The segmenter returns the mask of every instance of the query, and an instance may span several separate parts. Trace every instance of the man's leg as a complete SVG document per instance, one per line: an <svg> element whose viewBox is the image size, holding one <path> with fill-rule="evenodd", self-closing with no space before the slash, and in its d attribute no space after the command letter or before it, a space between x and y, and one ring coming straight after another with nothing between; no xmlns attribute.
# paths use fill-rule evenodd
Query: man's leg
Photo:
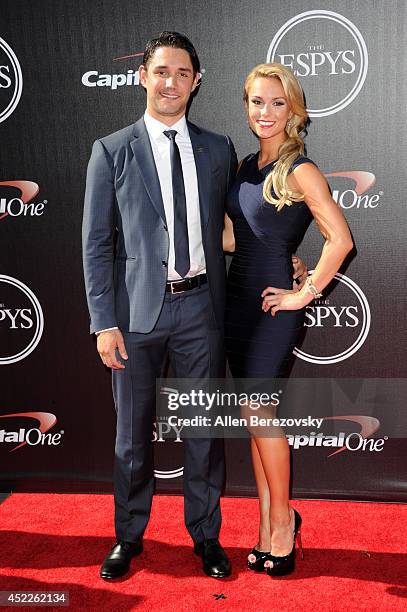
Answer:
<svg viewBox="0 0 407 612"><path fill-rule="evenodd" d="M156 396L156 379L160 377L166 350L168 335L167 322L167 309L165 305L154 330L150 334L123 333L128 356L124 370L114 370L112 375L113 392L117 414L117 426L114 475L115 505L115 527L118 541L136 542L143 534L149 520L154 484L154 473L152 443L153 423L155 419Z"/></svg>
<svg viewBox="0 0 407 612"><path fill-rule="evenodd" d="M216 329L208 287L208 285L172 297L171 306L173 328L169 343L170 359L177 378L218 378L224 376L224 348L222 331ZM223 440L214 438L210 439L184 438L185 459L184 464L184 505L186 526L194 542L201 543L207 539L218 538L221 522L220 497L224 482L224 474L225 470Z"/></svg>

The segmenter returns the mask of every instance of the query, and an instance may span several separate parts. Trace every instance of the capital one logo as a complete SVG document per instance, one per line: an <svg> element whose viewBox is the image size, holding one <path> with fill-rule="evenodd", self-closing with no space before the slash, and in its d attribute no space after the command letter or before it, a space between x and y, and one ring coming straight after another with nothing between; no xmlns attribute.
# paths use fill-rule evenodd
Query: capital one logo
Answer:
<svg viewBox="0 0 407 612"><path fill-rule="evenodd" d="M13 112L17 106L21 97L23 84L21 68L17 58L14 52L4 39L0 38L0 123L6 120Z"/></svg>
<svg viewBox="0 0 407 612"><path fill-rule="evenodd" d="M347 434L343 431L335 435L326 435L322 432L310 432L310 434L292 435L287 435L289 445L295 450L305 447L328 447L337 449L329 454L328 458L334 456L347 450L351 452L359 451L366 452L381 452L388 437L378 438L370 438L380 427L380 421L374 417L362 415L345 415L343 416L332 416L323 418L324 421L342 421L356 423L360 426L360 431Z"/></svg>
<svg viewBox="0 0 407 612"><path fill-rule="evenodd" d="M332 281L335 285L328 298L316 300L306 307L305 320L304 326L308 328L302 348L296 347L293 352L299 358L310 363L323 365L336 363L346 360L356 353L363 345L369 333L371 321L371 316L369 304L361 288L351 279L343 274L337 273Z"/></svg>
<svg viewBox="0 0 407 612"><path fill-rule="evenodd" d="M131 68L124 72L114 73L110 70L107 72L99 71L94 69L86 72L82 75L81 81L84 86L89 87L99 87L108 88L112 90L116 90L124 86L135 86L139 85L139 75L138 68L136 69ZM143 56L143 52L139 52L134 54L114 58L113 61L118 61L127 60Z"/></svg>
<svg viewBox="0 0 407 612"><path fill-rule="evenodd" d="M2 340L0 347L0 366L15 363L25 358L34 351L41 339L44 327L44 318L41 306L33 291L18 279L4 275L0 275L0 333Z"/></svg>
<svg viewBox="0 0 407 612"><path fill-rule="evenodd" d="M83 74L81 79L82 85L92 88L93 87L99 87L108 88L112 90L116 90L125 86L136 86L140 85L139 72L138 66L136 69L132 68L129 69L125 72L118 72L112 73L110 68L108 72L104 72L93 69L88 71ZM144 51L114 58L113 57L113 62L133 60L135 58L142 58L144 54ZM201 77L205 73L205 69L201 68Z"/></svg>
<svg viewBox="0 0 407 612"><path fill-rule="evenodd" d="M56 424L57 420L55 414L44 412L26 412L24 413L16 413L0 415L0 419L7 419L5 423L0 420L0 444L11 445L9 452L13 452L25 446L58 446L64 433L63 429L57 433L46 433ZM7 423L9 419L14 420L14 426ZM32 421L35 421L36 427L32 427ZM21 426L15 425L16 421L21 423Z"/></svg>
<svg viewBox="0 0 407 612"><path fill-rule="evenodd" d="M349 19L337 13L327 10L311 10L297 15L289 20L277 31L270 44L267 55L267 62L277 62L291 68L302 84L305 94L310 117L321 117L333 114L347 107L354 100L361 90L366 78L368 67L368 53L366 44L360 31Z"/></svg>
<svg viewBox="0 0 407 612"><path fill-rule="evenodd" d="M384 192L382 191L372 194L365 193L376 183L376 178L373 173L365 171L344 171L340 172L333 172L324 174L329 181L331 187L333 187L332 192L332 197L342 209L375 209L379 205L379 201ZM349 180L351 180L353 188L349 188Z"/></svg>
<svg viewBox="0 0 407 612"><path fill-rule="evenodd" d="M43 215L45 206L48 202L47 200L35 203L31 201L39 192L39 188L38 184L32 181L22 180L13 180L11 181L0 181L0 221L4 220L8 217L37 217Z"/></svg>

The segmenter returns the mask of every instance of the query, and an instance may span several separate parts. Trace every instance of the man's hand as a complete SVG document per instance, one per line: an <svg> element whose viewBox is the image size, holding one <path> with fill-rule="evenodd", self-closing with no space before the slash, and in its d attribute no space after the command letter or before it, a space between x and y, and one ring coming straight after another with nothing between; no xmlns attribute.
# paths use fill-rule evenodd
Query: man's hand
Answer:
<svg viewBox="0 0 407 612"><path fill-rule="evenodd" d="M117 349L122 359L127 360L128 358L122 334L119 329L104 331L97 335L97 349L101 358L103 363L108 367L114 369L124 369L125 365L120 362L116 357L116 349Z"/></svg>
<svg viewBox="0 0 407 612"><path fill-rule="evenodd" d="M303 287L306 279L308 275L308 270L306 265L297 255L293 255L292 260L294 272L293 277L293 291L299 291Z"/></svg>

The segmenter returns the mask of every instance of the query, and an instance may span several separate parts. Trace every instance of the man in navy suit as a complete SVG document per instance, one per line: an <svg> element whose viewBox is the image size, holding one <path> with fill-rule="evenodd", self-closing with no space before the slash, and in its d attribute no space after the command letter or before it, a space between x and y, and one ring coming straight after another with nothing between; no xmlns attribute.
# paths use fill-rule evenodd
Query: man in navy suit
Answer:
<svg viewBox="0 0 407 612"><path fill-rule="evenodd" d="M163 32L159 37L148 42L140 69L140 81L147 93L146 112L138 122L95 142L88 168L83 227L84 270L92 333L97 333L97 347L103 363L112 369L114 399L117 412L117 427L114 477L116 542L103 563L100 574L106 580L128 573L132 557L143 551L142 537L149 519L153 492L152 426L155 414L155 387L167 352L176 378L218 378L224 375L223 329L225 296L225 271L222 237L225 196L237 170L236 154L229 138L199 128L186 120L185 114L188 102L199 81L199 60L191 41L176 32ZM230 575L230 563L218 539L221 522L220 497L224 476L223 442L219 439L185 439L184 481L185 523L194 543L194 552L202 558L204 573L219 578Z"/></svg>

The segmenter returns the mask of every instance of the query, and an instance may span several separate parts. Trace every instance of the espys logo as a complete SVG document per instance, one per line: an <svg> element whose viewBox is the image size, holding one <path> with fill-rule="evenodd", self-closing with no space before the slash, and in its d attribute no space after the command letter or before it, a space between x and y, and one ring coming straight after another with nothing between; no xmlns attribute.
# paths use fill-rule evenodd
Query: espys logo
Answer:
<svg viewBox="0 0 407 612"><path fill-rule="evenodd" d="M322 365L337 363L347 359L357 352L366 340L370 329L371 319L370 307L362 290L355 282L345 275L337 273L334 278L338 281L331 293L329 298L316 300L306 308L305 327L313 328L313 332L308 331L301 349L295 348L293 352L296 356L308 362ZM314 333L316 329L320 333Z"/></svg>
<svg viewBox="0 0 407 612"><path fill-rule="evenodd" d="M368 67L368 56L367 47L362 35L358 29L350 20L339 14L328 10L311 10L297 15L289 20L277 31L270 44L267 56L267 62L278 62L292 69L304 87L310 117L321 117L333 114L347 107L354 100L361 90L366 78Z"/></svg>
<svg viewBox="0 0 407 612"><path fill-rule="evenodd" d="M165 421L159 421L155 423L155 428L153 432L153 442L156 443L154 456L157 464L166 469L154 469L155 477L162 479L169 479L179 477L183 475L183 449L182 440L180 434L183 427L171 426ZM163 396L167 396L171 393L178 393L177 389L166 387L162 387L160 391L160 395L163 402ZM168 454L168 449L164 450L163 443L172 444L172 452ZM169 433L172 434L170 439ZM168 465L164 465L165 461Z"/></svg>
<svg viewBox="0 0 407 612"><path fill-rule="evenodd" d="M27 357L37 346L41 339L44 327L44 320L42 308L37 298L31 289L17 279L0 274L0 329L2 340L0 348L0 366L15 363Z"/></svg>
<svg viewBox="0 0 407 612"><path fill-rule="evenodd" d="M39 187L37 183L25 180L14 180L12 181L0 181L0 221L6 219L8 216L13 217L37 217L43 215L45 206L48 202L47 200L35 203L30 201L39 193ZM16 189L19 193L19 197L15 196Z"/></svg>
<svg viewBox="0 0 407 612"><path fill-rule="evenodd" d="M106 87L112 90L116 90L124 86L135 86L139 85L139 77L138 68L136 69L128 69L127 72L115 73L101 73L97 70L90 70L84 73L81 80L82 84L87 87ZM113 60L114 62L118 61L127 60L134 58L143 56L143 52L139 52L134 54L115 58Z"/></svg>
<svg viewBox="0 0 407 612"><path fill-rule="evenodd" d="M13 452L25 446L58 446L61 442L62 436L64 433L63 429L57 433L47 433L57 422L55 414L44 412L28 412L24 413L16 413L0 415L0 419L13 419L24 423L27 419L37 421L38 427L16 426L13 429L7 428L0 429L0 444L13 445L8 452Z"/></svg>
<svg viewBox="0 0 407 612"><path fill-rule="evenodd" d="M381 438L369 438L380 428L380 421L374 417L359 415L346 415L342 416L323 417L323 421L348 421L360 425L360 432L353 432L349 434L341 432L337 435L326 435L322 432L312 432L308 435L303 434L299 435L287 435L288 443L295 450L305 447L333 447L338 449L328 455L328 458L338 454L346 450L353 452L357 451L368 452L382 452L384 444L388 439L388 435Z"/></svg>
<svg viewBox="0 0 407 612"><path fill-rule="evenodd" d="M383 191L373 194L365 193L375 184L376 180L374 173L364 171L344 171L340 172L324 173L325 177L329 180L330 185L332 189L332 197L344 210L355 209L375 209L379 204L380 197L383 195ZM349 178L353 183L353 189L349 189Z"/></svg>
<svg viewBox="0 0 407 612"><path fill-rule="evenodd" d="M4 39L0 38L0 123L6 120L14 111L18 104L22 94L23 82L21 67L15 54L11 48Z"/></svg>

